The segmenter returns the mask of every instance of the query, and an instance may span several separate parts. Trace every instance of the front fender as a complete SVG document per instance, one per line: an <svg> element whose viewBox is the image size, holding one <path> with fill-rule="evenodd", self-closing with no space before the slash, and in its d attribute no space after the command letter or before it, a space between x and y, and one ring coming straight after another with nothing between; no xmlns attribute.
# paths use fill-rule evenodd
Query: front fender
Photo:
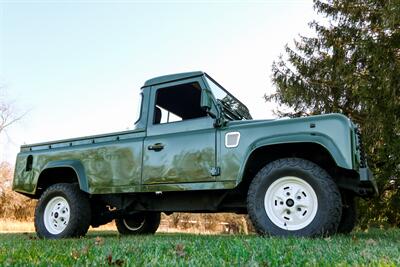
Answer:
<svg viewBox="0 0 400 267"><path fill-rule="evenodd" d="M277 135L259 139L253 142L250 146L245 158L244 164L242 164L240 172L237 183L240 183L243 177L245 170L246 164L253 152L259 148L274 145L296 143L312 143L317 144L321 146L326 149L332 158L335 162L337 166L347 169L352 169L352 159L350 155L346 155L344 151L339 147L335 143L330 137L322 133L315 132L311 133L307 132L303 132L305 133L281 134Z"/></svg>
<svg viewBox="0 0 400 267"><path fill-rule="evenodd" d="M63 167L70 168L74 170L78 179L79 186L82 191L89 193L89 188L88 181L83 164L78 160L62 160L58 161L53 161L49 162L44 166L39 175L39 178L43 171L53 168L58 168Z"/></svg>
<svg viewBox="0 0 400 267"><path fill-rule="evenodd" d="M253 148L247 156L250 156L253 151L260 147L271 145L283 144L292 143L315 143L320 145L324 147L331 155L337 166L348 169L352 169L352 159L348 156L346 157L344 152L335 144L331 137L322 133L314 132L312 133L297 133L293 134L281 135L272 136L255 141L251 146Z"/></svg>

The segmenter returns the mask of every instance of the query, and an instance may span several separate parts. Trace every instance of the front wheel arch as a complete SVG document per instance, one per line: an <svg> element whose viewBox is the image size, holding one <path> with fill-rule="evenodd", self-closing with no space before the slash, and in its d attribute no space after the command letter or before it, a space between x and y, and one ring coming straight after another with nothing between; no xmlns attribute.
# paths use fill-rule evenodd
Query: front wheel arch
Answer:
<svg viewBox="0 0 400 267"><path fill-rule="evenodd" d="M276 160L295 157L310 161L320 166L324 169L329 172L331 176L334 176L334 171L338 169L338 166L333 158L331 153L325 147L318 143L312 142L295 142L293 143L282 143L262 145L258 146L251 151L246 158L239 173L236 184L244 190L247 190L252 180L261 169L267 164Z"/></svg>

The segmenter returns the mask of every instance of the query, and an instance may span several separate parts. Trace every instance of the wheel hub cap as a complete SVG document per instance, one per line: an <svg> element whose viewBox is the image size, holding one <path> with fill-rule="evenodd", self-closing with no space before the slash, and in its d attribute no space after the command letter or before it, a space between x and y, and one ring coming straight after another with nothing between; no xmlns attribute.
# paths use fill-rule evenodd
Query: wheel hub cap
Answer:
<svg viewBox="0 0 400 267"><path fill-rule="evenodd" d="M278 179L270 185L265 194L264 203L265 210L269 219L277 226L283 229L293 231L304 228L312 222L317 212L318 206L318 200L315 192L311 185L302 179L292 176L286 176Z"/></svg>
<svg viewBox="0 0 400 267"><path fill-rule="evenodd" d="M294 201L291 199L287 199L286 204L288 207L292 207L294 205Z"/></svg>
<svg viewBox="0 0 400 267"><path fill-rule="evenodd" d="M66 199L60 196L58 196L51 199L46 205L43 217L45 226L48 232L52 234L58 234L65 230L68 224L70 217L70 208L68 203Z"/></svg>

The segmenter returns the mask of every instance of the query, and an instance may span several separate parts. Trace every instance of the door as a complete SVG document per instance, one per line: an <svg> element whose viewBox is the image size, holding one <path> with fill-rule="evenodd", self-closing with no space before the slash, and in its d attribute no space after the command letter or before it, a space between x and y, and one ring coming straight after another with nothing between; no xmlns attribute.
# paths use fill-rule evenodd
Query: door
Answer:
<svg viewBox="0 0 400 267"><path fill-rule="evenodd" d="M197 78L189 80L166 84L152 87L148 121L147 135L144 141L143 160L143 168L142 183L147 185L156 184L184 183L197 182L205 182L216 181L212 173L216 164L216 130L213 126L214 120L210 117L200 108L201 90L201 80Z"/></svg>

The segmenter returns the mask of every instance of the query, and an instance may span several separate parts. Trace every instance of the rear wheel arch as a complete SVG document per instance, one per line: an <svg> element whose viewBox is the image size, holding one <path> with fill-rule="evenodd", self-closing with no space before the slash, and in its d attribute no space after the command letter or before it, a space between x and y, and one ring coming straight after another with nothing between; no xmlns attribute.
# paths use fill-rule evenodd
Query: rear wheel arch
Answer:
<svg viewBox="0 0 400 267"><path fill-rule="evenodd" d="M35 194L35 196L38 197L49 187L55 184L60 183L75 183L79 185L80 190L88 193L88 183L87 178L85 174L83 166L80 162L74 161L63 161L59 162L51 162L47 164L39 174Z"/></svg>

